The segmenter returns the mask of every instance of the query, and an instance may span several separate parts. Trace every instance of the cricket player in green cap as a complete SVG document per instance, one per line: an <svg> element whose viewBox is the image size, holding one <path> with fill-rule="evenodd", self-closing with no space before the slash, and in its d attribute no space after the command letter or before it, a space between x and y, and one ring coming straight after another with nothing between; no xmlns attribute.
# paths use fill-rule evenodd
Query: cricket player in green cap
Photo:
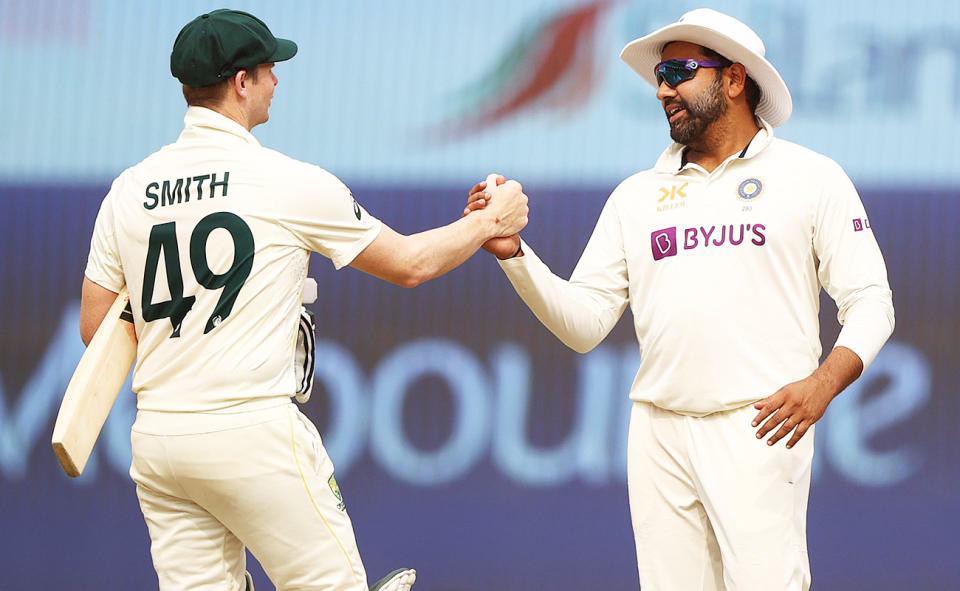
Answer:
<svg viewBox="0 0 960 591"><path fill-rule="evenodd" d="M516 234L527 222L526 196L517 182L505 184L486 208L445 226L405 237L363 210L346 186L330 172L261 146L250 129L268 120L270 103L278 81L273 64L292 58L298 52L295 42L276 38L262 21L248 13L223 9L204 14L187 24L177 36L170 59L171 72L181 83L188 106L184 130L176 141L120 174L105 197L95 224L82 292L81 334L88 343L120 289L128 287L138 345L133 387L138 397L138 414L132 430L132 475L151 540L151 551L161 590L252 590L245 568L245 548L249 548L278 589L368 590L367 579L333 467L315 427L290 401L299 388L294 362L302 299L301 290L311 251L329 258L337 269L347 265L408 288L449 271L467 259L488 239ZM398 569L370 588L379 591L407 591L416 579L413 569Z"/></svg>

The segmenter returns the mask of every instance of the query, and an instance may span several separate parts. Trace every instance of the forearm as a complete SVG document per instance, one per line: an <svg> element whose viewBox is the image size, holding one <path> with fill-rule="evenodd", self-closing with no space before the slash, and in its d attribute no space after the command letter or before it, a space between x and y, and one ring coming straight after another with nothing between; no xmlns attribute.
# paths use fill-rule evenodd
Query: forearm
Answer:
<svg viewBox="0 0 960 591"><path fill-rule="evenodd" d="M528 245L523 244L524 257L499 262L518 294L542 324L567 346L580 353L588 352L603 340L617 322L625 306L625 294L613 293L602 288L572 283L557 276L542 262Z"/></svg>
<svg viewBox="0 0 960 591"><path fill-rule="evenodd" d="M117 297L118 293L101 286L84 276L81 293L80 332L82 341L85 345L89 344ZM136 335L133 323L129 322L124 324L132 340L136 342Z"/></svg>
<svg viewBox="0 0 960 591"><path fill-rule="evenodd" d="M852 350L843 346L836 346L821 365L814 371L811 377L819 382L823 392L829 394L831 400L860 376L864 368L861 358Z"/></svg>
<svg viewBox="0 0 960 591"><path fill-rule="evenodd" d="M350 266L395 284L407 287L413 287L449 271L469 258L484 242L499 231L499 220L488 215L471 215L448 225L407 236L399 234L384 224L376 239L352 260Z"/></svg>
<svg viewBox="0 0 960 591"><path fill-rule="evenodd" d="M462 218L450 224L404 237L402 241L403 246L399 254L402 261L401 265L409 269L409 278L403 285L412 287L446 273L463 263L476 252L485 241L496 235L497 221L480 215L474 215Z"/></svg>

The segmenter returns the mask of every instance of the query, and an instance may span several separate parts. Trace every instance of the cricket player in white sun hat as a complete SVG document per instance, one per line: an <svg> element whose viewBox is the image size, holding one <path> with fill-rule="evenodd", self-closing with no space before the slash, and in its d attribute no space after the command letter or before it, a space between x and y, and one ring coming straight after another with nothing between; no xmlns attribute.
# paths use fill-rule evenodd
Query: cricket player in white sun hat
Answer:
<svg viewBox="0 0 960 591"><path fill-rule="evenodd" d="M554 275L519 236L492 240L483 246L495 254L513 286L538 319L569 347L584 353L603 341L629 303L642 360L629 396L633 400L628 455L629 497L641 587L653 591L788 591L809 589L811 579L806 545L806 514L813 452L814 426L832 400L870 364L894 328L894 312L884 262L858 194L843 170L829 158L774 136L774 128L786 122L793 110L790 94L755 32L738 20L710 9L699 9L625 47L620 57L655 88L674 140L651 169L629 177L614 190L569 281ZM843 329L822 365L818 316L821 287L836 301ZM479 203L496 204L483 182L471 190L467 218Z"/></svg>
<svg viewBox="0 0 960 591"><path fill-rule="evenodd" d="M277 81L274 64L294 57L298 48L292 41L276 38L262 21L245 12L223 9L201 15L186 25L177 37L170 58L171 72L181 83L188 106L180 138L122 173L114 182L97 216L82 292L81 335L87 344L120 290L127 285L138 344L132 389L138 394L138 411L132 434L132 476L151 540L151 552L161 591L252 591L252 582L245 572L245 547L250 549L278 590L301 589L367 591L367 580L344 500L316 428L289 400L311 376L297 376L295 366L313 367L294 351L300 326L301 292L311 250L330 258L336 268L349 266L410 288L457 267L490 238L517 233L526 223L526 197L514 181L498 194L498 207L410 237L398 234L364 210L341 181L327 171L261 146L249 131L266 120ZM398 569L374 584L370 591L408 591L416 579L413 569Z"/></svg>

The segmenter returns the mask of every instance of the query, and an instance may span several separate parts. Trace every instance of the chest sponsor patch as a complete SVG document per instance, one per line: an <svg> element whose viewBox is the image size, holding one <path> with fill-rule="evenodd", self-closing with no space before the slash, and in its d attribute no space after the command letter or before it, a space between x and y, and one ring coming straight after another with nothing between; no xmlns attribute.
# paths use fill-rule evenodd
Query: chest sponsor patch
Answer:
<svg viewBox="0 0 960 591"><path fill-rule="evenodd" d="M653 259L656 261L679 254L681 240L683 252L703 248L738 247L744 245L759 247L766 244L766 226L760 222L753 224L733 224L689 227L682 229L679 233L677 227L671 227L658 230L651 233L651 248Z"/></svg>
<svg viewBox="0 0 960 591"><path fill-rule="evenodd" d="M659 260L666 257L677 255L676 227L672 227L656 231L651 234L651 247L654 260Z"/></svg>

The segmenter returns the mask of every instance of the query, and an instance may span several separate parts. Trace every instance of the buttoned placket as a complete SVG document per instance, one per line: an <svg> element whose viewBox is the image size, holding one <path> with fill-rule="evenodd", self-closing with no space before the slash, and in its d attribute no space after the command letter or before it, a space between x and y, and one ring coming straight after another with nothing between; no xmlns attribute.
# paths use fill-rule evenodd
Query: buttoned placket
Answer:
<svg viewBox="0 0 960 591"><path fill-rule="evenodd" d="M711 172L708 171L696 163L685 162L685 154L686 148L682 148L680 152L681 165L673 176L681 177L686 170L698 172L697 180L708 186L714 181L722 176L726 169L732 161L749 159L764 149L772 138L772 130L762 121L760 129L747 145L738 153L731 155ZM759 138L758 149L750 154L750 149Z"/></svg>

